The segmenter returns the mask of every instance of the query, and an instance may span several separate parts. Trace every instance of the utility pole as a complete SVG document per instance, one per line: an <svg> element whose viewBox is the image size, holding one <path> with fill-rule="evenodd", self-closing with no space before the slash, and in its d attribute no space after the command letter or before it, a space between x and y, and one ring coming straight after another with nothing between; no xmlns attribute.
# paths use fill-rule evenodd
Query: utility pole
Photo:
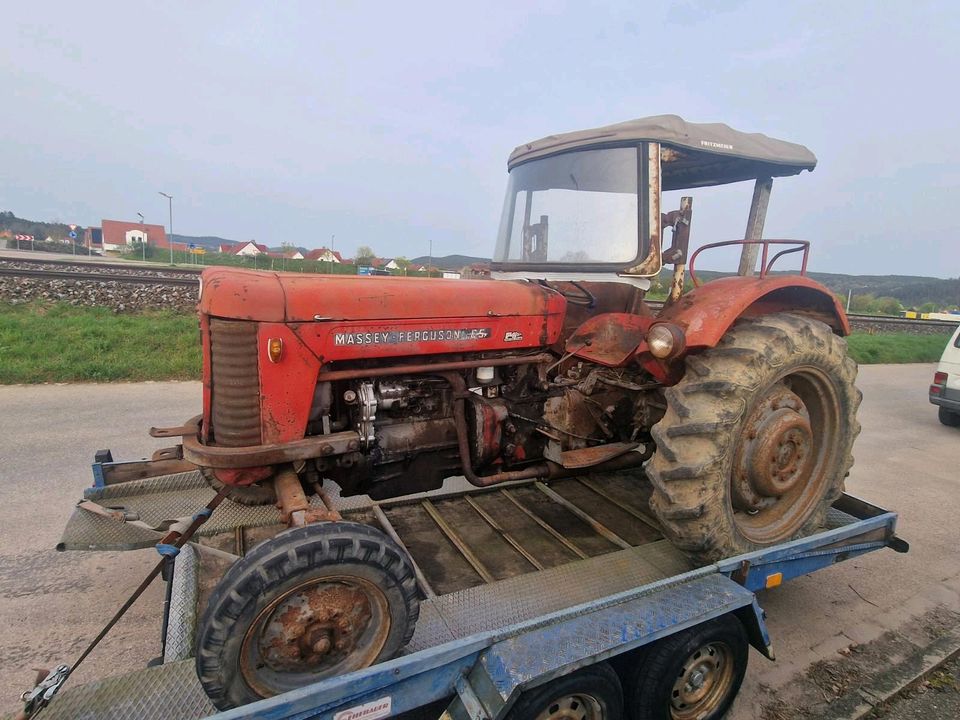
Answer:
<svg viewBox="0 0 960 720"><path fill-rule="evenodd" d="M144 224L144 216L141 212L137 212L138 216L140 217L141 231L142 258L143 262L145 262L145 253L146 243L147 237Z"/></svg>
<svg viewBox="0 0 960 720"><path fill-rule="evenodd" d="M427 269L427 274L428 278L432 276L432 236L429 240L428 264Z"/></svg>
<svg viewBox="0 0 960 720"><path fill-rule="evenodd" d="M169 219L169 240L168 238L170 249L170 264L174 266L174 253L173 249L174 245L173 240L172 204L173 196L161 191L157 192L168 199Z"/></svg>

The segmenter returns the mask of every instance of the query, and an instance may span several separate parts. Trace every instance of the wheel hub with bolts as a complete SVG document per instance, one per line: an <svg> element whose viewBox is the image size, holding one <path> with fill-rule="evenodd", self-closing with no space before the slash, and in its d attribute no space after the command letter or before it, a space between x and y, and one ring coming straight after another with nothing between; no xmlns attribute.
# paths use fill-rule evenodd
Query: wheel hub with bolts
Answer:
<svg viewBox="0 0 960 720"><path fill-rule="evenodd" d="M671 716L677 720L702 717L715 709L726 697L734 675L729 647L722 643L710 643L698 649L687 659L674 685L671 697Z"/></svg>
<svg viewBox="0 0 960 720"><path fill-rule="evenodd" d="M261 631L258 643L262 662L275 671L299 671L316 670L353 652L370 624L373 614L369 597L362 589L352 585L333 582L324 582L300 590L288 596L274 608Z"/></svg>
<svg viewBox="0 0 960 720"><path fill-rule="evenodd" d="M587 695L575 694L556 699L543 711L538 714L536 720L603 720L603 714L599 702L594 698Z"/></svg>
<svg viewBox="0 0 960 720"><path fill-rule="evenodd" d="M733 479L733 502L735 508L749 512L755 512L770 506L779 498L793 490L807 478L813 457L813 435L808 412L801 398L783 385L779 383L752 411L744 424L742 439L734 458Z"/></svg>

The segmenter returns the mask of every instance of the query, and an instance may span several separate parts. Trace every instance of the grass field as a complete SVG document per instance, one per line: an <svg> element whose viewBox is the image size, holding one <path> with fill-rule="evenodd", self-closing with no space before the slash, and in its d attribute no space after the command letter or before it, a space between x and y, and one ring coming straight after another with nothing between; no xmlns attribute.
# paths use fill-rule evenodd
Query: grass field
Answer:
<svg viewBox="0 0 960 720"><path fill-rule="evenodd" d="M939 360L950 337L950 334L936 335L915 335L904 333L871 334L855 333L847 339L851 356L860 364L935 362Z"/></svg>
<svg viewBox="0 0 960 720"><path fill-rule="evenodd" d="M135 315L114 313L107 309L77 308L66 305L20 305L0 304L0 384L63 382L92 382L199 379L201 363L197 320L195 315L154 312ZM860 364L885 363L933 362L939 359L949 335L921 336L898 333L879 335L855 334L848 339L851 354Z"/></svg>
<svg viewBox="0 0 960 720"><path fill-rule="evenodd" d="M201 371L198 323L195 315L154 312L136 315L115 314L106 308L77 308L67 305L20 305L0 304L0 384L60 382L88 382L197 379Z"/></svg>

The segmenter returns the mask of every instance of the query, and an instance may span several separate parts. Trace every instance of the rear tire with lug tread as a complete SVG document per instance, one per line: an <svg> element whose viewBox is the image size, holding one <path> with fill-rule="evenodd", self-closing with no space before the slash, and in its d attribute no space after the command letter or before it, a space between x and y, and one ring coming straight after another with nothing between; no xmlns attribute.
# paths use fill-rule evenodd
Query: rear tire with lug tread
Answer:
<svg viewBox="0 0 960 720"><path fill-rule="evenodd" d="M718 720L730 707L741 685L747 668L749 648L744 627L734 616L726 615L670 636L653 644L641 661L628 668L624 674L624 695L630 720Z"/></svg>
<svg viewBox="0 0 960 720"><path fill-rule="evenodd" d="M523 692L506 716L506 720L620 720L623 716L623 693L618 676L607 663L602 662L584 668L542 685Z"/></svg>
<svg viewBox="0 0 960 720"><path fill-rule="evenodd" d="M668 538L699 565L755 550L811 533L823 525L828 507L842 494L843 482L853 462L851 448L860 428L855 415L862 396L855 386L857 365L846 353L846 342L820 321L786 313L739 319L714 348L687 357L685 377L665 392L668 407L661 421L651 429L658 450L645 468L654 488L650 503Z"/></svg>
<svg viewBox="0 0 960 720"><path fill-rule="evenodd" d="M405 552L379 530L358 523L330 521L287 530L253 548L227 571L212 593L197 630L196 672L204 689L217 709L228 709L383 661L395 655L412 638L419 612L419 595L414 574Z"/></svg>
<svg viewBox="0 0 960 720"><path fill-rule="evenodd" d="M951 427L960 427L960 413L956 413L948 410L942 407L938 407L938 414L939 420L943 425Z"/></svg>

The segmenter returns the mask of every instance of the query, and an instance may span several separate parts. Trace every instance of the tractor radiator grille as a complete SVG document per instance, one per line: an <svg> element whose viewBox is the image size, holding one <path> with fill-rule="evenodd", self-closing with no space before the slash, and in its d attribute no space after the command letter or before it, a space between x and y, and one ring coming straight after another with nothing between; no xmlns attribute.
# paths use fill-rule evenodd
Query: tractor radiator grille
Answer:
<svg viewBox="0 0 960 720"><path fill-rule="evenodd" d="M210 325L211 368L212 376L212 415L211 422L214 439L217 445L235 447L261 444L260 411L257 339L257 323L248 321L233 321L211 318Z"/></svg>

